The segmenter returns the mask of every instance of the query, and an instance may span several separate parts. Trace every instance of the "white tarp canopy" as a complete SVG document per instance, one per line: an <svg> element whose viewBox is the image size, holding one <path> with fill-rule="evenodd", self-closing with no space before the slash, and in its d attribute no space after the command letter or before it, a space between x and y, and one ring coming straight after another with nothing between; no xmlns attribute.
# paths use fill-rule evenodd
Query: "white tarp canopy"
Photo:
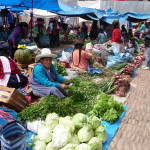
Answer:
<svg viewBox="0 0 150 150"><path fill-rule="evenodd" d="M52 13L45 10L37 9L33 9L33 15L33 16L37 18L37 17L40 18L38 17L47 18L53 18L57 16L57 14ZM31 11L32 12L31 8L30 10L24 10L24 13L28 15L30 15Z"/></svg>
<svg viewBox="0 0 150 150"><path fill-rule="evenodd" d="M58 15L47 11L45 10L37 9L33 9L33 22L35 22L37 18L43 18L45 21L46 28L48 25L50 17L51 18L57 17ZM24 22L24 21L28 23L29 23L30 19L31 19L30 16L31 10L24 10L24 12L22 16L21 17L21 21Z"/></svg>

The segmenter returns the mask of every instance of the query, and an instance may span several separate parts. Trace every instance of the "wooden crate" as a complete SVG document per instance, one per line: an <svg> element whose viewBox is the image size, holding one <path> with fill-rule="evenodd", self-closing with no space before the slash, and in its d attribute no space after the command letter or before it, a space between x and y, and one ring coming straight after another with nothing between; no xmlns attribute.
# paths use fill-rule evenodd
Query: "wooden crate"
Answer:
<svg viewBox="0 0 150 150"><path fill-rule="evenodd" d="M10 88L6 87L0 85L0 101L4 103L8 104L14 107L16 110L21 111L26 107L30 104L29 103L27 99L18 91L14 88Z"/></svg>

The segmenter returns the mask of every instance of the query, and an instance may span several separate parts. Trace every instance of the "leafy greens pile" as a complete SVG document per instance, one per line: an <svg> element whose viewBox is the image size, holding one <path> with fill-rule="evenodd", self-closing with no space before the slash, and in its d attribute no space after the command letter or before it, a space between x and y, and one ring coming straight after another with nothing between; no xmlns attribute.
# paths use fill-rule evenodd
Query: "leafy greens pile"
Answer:
<svg viewBox="0 0 150 150"><path fill-rule="evenodd" d="M92 108L94 104L95 97L99 94L100 94L99 90L99 86L95 83L91 81L90 81L86 78L80 78L80 76L68 80L71 84L72 82L72 86L69 86L68 92L68 96L66 98L62 99L59 98L54 96L48 96L43 98L42 101L34 105L32 105L26 108L21 112L17 115L21 118L21 121L27 121L25 120L31 121L36 120L34 119L40 118L44 120L47 114L54 112L61 116L73 115L79 112L82 113L87 114Z"/></svg>
<svg viewBox="0 0 150 150"><path fill-rule="evenodd" d="M115 97L112 97L104 93L100 95L99 95L97 100L96 100L92 111L89 112L90 115L100 117L101 119L106 121L110 123L113 123L120 117L121 113L125 111L125 109L124 109L122 104L115 101L114 98Z"/></svg>

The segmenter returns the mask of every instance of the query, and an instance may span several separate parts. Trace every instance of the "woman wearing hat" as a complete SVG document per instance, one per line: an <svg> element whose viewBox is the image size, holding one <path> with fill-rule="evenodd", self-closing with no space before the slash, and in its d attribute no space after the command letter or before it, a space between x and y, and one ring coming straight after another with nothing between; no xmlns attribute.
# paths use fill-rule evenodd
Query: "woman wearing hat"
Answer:
<svg viewBox="0 0 150 150"><path fill-rule="evenodd" d="M58 97L63 98L67 95L66 94L64 91L64 89L66 89L69 87L65 84L63 84L66 79L59 75L54 66L52 63L52 58L54 58L57 56L54 54L52 54L50 49L48 48L43 48L41 54L36 56L37 60L39 60L39 62L34 68L30 79L31 85L33 92L36 96L43 97L47 96L48 95L53 95Z"/></svg>
<svg viewBox="0 0 150 150"><path fill-rule="evenodd" d="M123 43L121 36L121 33L119 27L120 29L120 25L118 20L114 20L112 24L113 28L112 26L112 34L111 39L112 45L116 47L121 54L122 52L123 54L124 50L122 43Z"/></svg>
<svg viewBox="0 0 150 150"><path fill-rule="evenodd" d="M81 48L83 48L83 44L81 40L77 40L75 43L75 48L73 52L72 53L72 59L71 68L75 69L76 70L81 70L86 71L88 67L88 63L91 58L92 58L92 54L91 53L86 51Z"/></svg>

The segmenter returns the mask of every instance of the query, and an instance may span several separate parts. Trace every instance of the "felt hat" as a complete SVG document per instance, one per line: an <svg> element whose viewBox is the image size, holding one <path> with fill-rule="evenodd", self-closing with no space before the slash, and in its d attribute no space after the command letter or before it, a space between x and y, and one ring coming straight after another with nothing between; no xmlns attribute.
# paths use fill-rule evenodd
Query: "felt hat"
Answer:
<svg viewBox="0 0 150 150"><path fill-rule="evenodd" d="M51 50L48 48L44 48L41 50L41 54L40 54L36 56L37 60L40 60L41 58L48 57L56 58L58 56L56 55L51 53Z"/></svg>

